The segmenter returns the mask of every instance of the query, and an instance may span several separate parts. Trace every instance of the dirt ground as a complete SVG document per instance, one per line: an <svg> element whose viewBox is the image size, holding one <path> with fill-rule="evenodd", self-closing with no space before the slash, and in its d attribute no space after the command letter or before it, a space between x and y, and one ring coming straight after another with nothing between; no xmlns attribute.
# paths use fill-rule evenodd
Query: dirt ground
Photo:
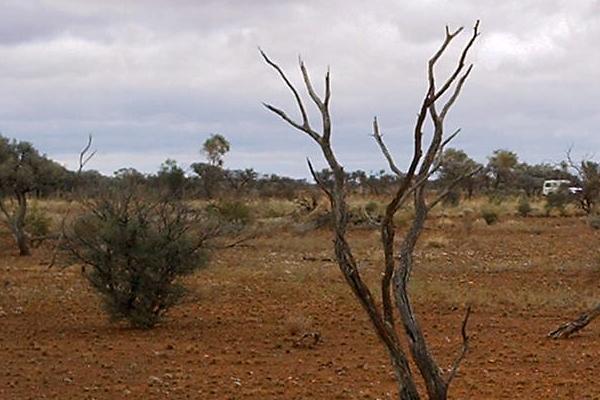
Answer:
<svg viewBox="0 0 600 400"><path fill-rule="evenodd" d="M249 246L222 251L210 266L186 280L194 293L170 312L164 322L151 331L140 331L109 323L77 267L47 270L48 251L39 251L31 258L17 258L7 238L3 239L0 256L0 399L395 399L395 386L383 346L378 342L362 309L357 305L331 258L331 234L325 230L307 233L279 232L252 241ZM577 336L563 342L546 339L545 334L600 298L600 235L578 218L534 218L505 220L495 226L476 225L469 234L458 220L437 219L430 222L420 243L411 289L418 315L440 365L449 366L460 345L460 325L466 303L474 307L469 329L473 346L451 388L450 399L600 399L600 322L594 323ZM376 230L355 230L352 237L364 276L375 286L381 265ZM311 337L299 340L305 334L318 332L322 340L315 344Z"/></svg>

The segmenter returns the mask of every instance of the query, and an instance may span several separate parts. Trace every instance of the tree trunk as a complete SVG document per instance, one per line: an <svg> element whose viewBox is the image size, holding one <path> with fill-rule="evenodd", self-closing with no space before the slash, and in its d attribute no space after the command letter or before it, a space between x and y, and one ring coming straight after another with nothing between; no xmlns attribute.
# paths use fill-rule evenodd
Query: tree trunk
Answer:
<svg viewBox="0 0 600 400"><path fill-rule="evenodd" d="M27 256L31 255L28 238L25 232L25 220L27 208L27 199L26 194L22 193L18 193L16 197L18 206L14 216L13 222L11 226L15 240L19 249L19 256Z"/></svg>
<svg viewBox="0 0 600 400"><path fill-rule="evenodd" d="M562 325L558 328L548 334L548 337L555 339L567 338L585 327L592 321L600 315L600 303L592 309L582 314L576 319L572 321Z"/></svg>

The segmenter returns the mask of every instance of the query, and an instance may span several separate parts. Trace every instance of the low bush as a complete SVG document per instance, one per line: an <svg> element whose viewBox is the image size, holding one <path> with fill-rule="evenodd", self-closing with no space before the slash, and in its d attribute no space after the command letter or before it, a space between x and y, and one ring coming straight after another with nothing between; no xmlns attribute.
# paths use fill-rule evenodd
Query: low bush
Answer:
<svg viewBox="0 0 600 400"><path fill-rule="evenodd" d="M158 322L167 310L180 301L186 289L177 282L178 278L191 273L207 264L206 242L218 229L203 216L172 200L148 200L144 194L132 192L115 192L87 203L86 211L74 221L67 235L66 246L71 255L80 263L91 268L85 275L94 290L100 295L104 308L113 321L126 320L136 328L151 328Z"/></svg>
<svg viewBox="0 0 600 400"><path fill-rule="evenodd" d="M498 222L499 216L498 217L498 212L496 209L489 206L483 206L480 212L482 217L485 221L487 225L492 225Z"/></svg>
<svg viewBox="0 0 600 400"><path fill-rule="evenodd" d="M544 207L546 211L546 215L549 215L553 209L557 209L563 217L566 213L566 207L571 200L568 190L562 188L562 189L552 193L549 193L546 197L546 202Z"/></svg>
<svg viewBox="0 0 600 400"><path fill-rule="evenodd" d="M220 219L223 223L244 226L249 225L254 220L250 207L242 201L234 200L229 201L222 201L209 205L207 209L212 216Z"/></svg>
<svg viewBox="0 0 600 400"><path fill-rule="evenodd" d="M32 239L40 241L50 233L51 228L52 224L52 220L50 216L43 210L39 208L37 204L34 203L29 209L26 216L25 221L25 230Z"/></svg>
<svg viewBox="0 0 600 400"><path fill-rule="evenodd" d="M527 196L523 196L519 198L519 201L517 205L517 210L518 214L522 217L526 217L530 215L532 211L532 208L530 204L529 200Z"/></svg>

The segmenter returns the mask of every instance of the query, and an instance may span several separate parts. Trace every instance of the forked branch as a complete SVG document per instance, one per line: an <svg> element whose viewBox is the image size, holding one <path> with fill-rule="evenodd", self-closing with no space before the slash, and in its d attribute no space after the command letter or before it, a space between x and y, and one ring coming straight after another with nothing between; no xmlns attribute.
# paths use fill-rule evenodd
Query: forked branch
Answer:
<svg viewBox="0 0 600 400"><path fill-rule="evenodd" d="M61 230L57 241L53 249L51 258L47 266L49 270L55 265L60 247L63 245L65 238L65 229L66 221L71 212L72 208L73 199L71 198L63 215L61 221ZM96 154L96 150L91 150L93 142L93 137L91 133L88 136L88 140L86 144L79 154L79 159L78 168L76 172L76 178L80 177L83 170L88 163Z"/></svg>
<svg viewBox="0 0 600 400"><path fill-rule="evenodd" d="M461 329L462 346L459 354L454 361L453 365L450 369L446 379L446 384L449 386L456 375L460 366L466 355L469 349L469 342L470 338L467 331L468 323L471 312L471 305L468 305L462 322Z"/></svg>
<svg viewBox="0 0 600 400"><path fill-rule="evenodd" d="M381 225L381 239L384 255L384 265L381 286L382 306L378 306L368 286L363 281L347 237L348 216L345 184L346 176L331 147L331 119L329 111L329 102L331 94L329 70L325 77L325 95L321 99L314 89L307 69L303 61L298 60L306 91L321 114L322 132L318 132L309 125L306 109L298 92L280 67L261 50L261 54L266 63L275 69L295 98L302 117L302 122L294 121L284 111L265 103L266 108L277 115L293 127L308 134L318 144L334 178L332 186L324 183L308 160L309 169L314 179L329 198L333 215L336 261L346 281L367 313L376 333L385 345L391 360L397 380L400 400L415 400L420 398L406 354L403 350L394 319L396 310L399 315L412 358L424 380L429 399L442 400L447 398L447 390L468 350L469 344L467 326L471 308L467 308L461 330L463 345L448 374L444 374L429 351L424 335L414 314L407 290L408 282L413 265L413 254L416 243L423 229L428 213L445 195L445 190L428 206L425 201L426 185L430 177L437 170L445 146L458 134L459 129L446 138L444 134L444 119L459 96L466 81L472 70L472 65L463 72L467 55L479 33L479 21L476 22L470 39L462 50L456 67L440 88L436 88L435 66L450 44L461 33L462 27L453 32L447 27L444 41L429 61L427 67L428 87L419 110L413 132L414 145L412 158L405 173L399 168L384 141L376 117L373 122L373 135L391 170L401 179L399 186L387 206ZM410 228L402 240L398 258L394 247L395 229L393 221L397 211L412 195L414 199L415 215ZM427 117L431 118L433 133L424 153L423 130ZM436 103L454 84L454 89L438 115ZM392 294L395 298L395 309Z"/></svg>

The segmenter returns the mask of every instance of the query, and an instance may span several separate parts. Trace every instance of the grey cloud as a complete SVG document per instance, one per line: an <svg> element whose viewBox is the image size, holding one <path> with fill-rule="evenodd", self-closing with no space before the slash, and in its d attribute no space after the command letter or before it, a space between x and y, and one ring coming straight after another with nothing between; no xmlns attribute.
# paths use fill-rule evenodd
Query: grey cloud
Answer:
<svg viewBox="0 0 600 400"><path fill-rule="evenodd" d="M385 165L369 136L372 117L378 114L387 139L402 163L411 144L410 132L418 104L424 93L426 61L439 45L445 25L465 27L464 42L475 19L481 18L483 33L471 56L476 68L448 122L448 129L460 127L464 130L457 144L482 161L497 147L516 149L526 161L559 160L570 144L593 149L600 145L595 133L600 117L595 99L600 88L597 78L600 60L596 42L600 36L600 2L556 0L506 1L445 0L409 1L374 0L367 5L360 1L236 1L148 0L144 2L56 0L6 1L0 8L0 89L0 132L32 141L48 154L64 160L75 156L88 131L95 133L101 154L92 166L106 172L126 165L153 172L167 156L188 163L198 159L201 142L211 133L220 132L231 140L233 149L227 163L237 168L254 166L264 171L306 176L305 154L320 160L309 141L261 108L260 101L272 102L296 115L295 105L276 75L261 61L256 46L260 45L300 84L296 56L303 54L317 87L322 88L322 78L328 64L332 70L334 133L337 148L348 169L378 170ZM438 70L441 76L455 64L445 61Z"/></svg>

